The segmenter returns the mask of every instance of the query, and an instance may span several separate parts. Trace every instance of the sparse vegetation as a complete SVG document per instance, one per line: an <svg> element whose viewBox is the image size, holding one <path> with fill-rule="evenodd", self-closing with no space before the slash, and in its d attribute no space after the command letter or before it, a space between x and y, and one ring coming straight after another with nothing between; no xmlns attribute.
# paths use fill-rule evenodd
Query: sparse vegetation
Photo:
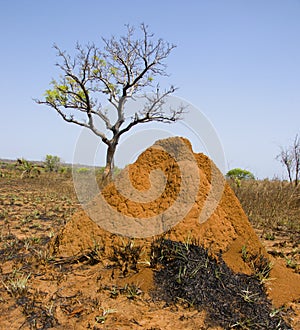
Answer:
<svg viewBox="0 0 300 330"><path fill-rule="evenodd" d="M134 240L128 240L128 242L123 242L123 247L115 246L112 247L113 251L112 256L111 254L110 260L114 262L114 266L119 269L124 277L128 274L130 270L137 271L137 267L139 259L141 254L142 248L141 246L135 246Z"/></svg>
<svg viewBox="0 0 300 330"><path fill-rule="evenodd" d="M236 187L233 183L232 187L242 206L249 219L255 228L262 229L264 235L269 235L271 230L273 235L279 231L291 236L295 240L300 240L300 221L299 217L300 207L300 191L299 187L295 187L283 181L273 180L274 181L266 180L261 181L257 180L244 181L240 187ZM273 236L269 237L270 240Z"/></svg>
<svg viewBox="0 0 300 330"><path fill-rule="evenodd" d="M23 158L19 159L18 159L16 163L16 168L21 171L21 178L26 177L34 177L40 174L41 172L40 167L29 161Z"/></svg>
<svg viewBox="0 0 300 330"><path fill-rule="evenodd" d="M276 180L248 180L243 182L239 187L235 183L230 182L233 189L250 221L262 240L269 241L268 246L268 252L272 255L276 257L286 258L288 267L292 268L299 273L300 257L299 251L300 237L300 185L296 186L292 185L288 182ZM245 251L242 251L243 258L248 258L247 252L245 246Z"/></svg>
<svg viewBox="0 0 300 330"><path fill-rule="evenodd" d="M98 323L102 323L101 324L105 323L106 320L108 316L109 315L113 313L116 313L116 310L114 309L108 309L102 308L102 314L95 317L95 321Z"/></svg>
<svg viewBox="0 0 300 330"><path fill-rule="evenodd" d="M61 164L61 160L60 157L51 155L46 155L44 162L44 164L46 171L53 172L58 172L60 168Z"/></svg>
<svg viewBox="0 0 300 330"><path fill-rule="evenodd" d="M129 239L111 249L111 253L103 264L103 256L106 252L101 241L95 241L88 250L68 258L58 258L46 248L46 244L71 217L74 212L80 209L69 172L42 171L38 176L24 175L21 180L21 169L13 165L3 163L0 168L3 174L0 179L0 308L6 309L11 303L24 317L24 326L33 329L43 329L60 326L60 315L64 315L68 320L81 319L84 315L89 316L89 323L85 326L92 329L111 328L123 311L118 307L119 301L126 301L134 306L145 303L150 304L151 300L140 286L141 282L135 279L131 281L131 276L139 276L140 268L148 268L159 274L163 269L166 262L170 263L174 272L168 273L168 279L174 299L184 310L185 315L191 310L199 309L199 297L195 295L196 283L190 291L187 286L187 280L199 283L199 278L205 274L210 273L209 280L221 287L230 283L226 276L227 270L220 264L215 264L208 252L203 251L194 258L195 243L189 234L182 244L166 245L164 240L154 242L150 255L144 254L142 248L136 241ZM291 270L299 273L299 189L286 182L245 180L240 187L233 183L233 187L252 223L263 240L272 245L269 252L284 261ZM248 278L237 279L233 286L243 282L235 292L237 301L254 309L256 304L265 302L260 294L265 282L270 280L271 263L261 255L252 256L246 243L240 252L254 274L249 283ZM239 308L229 323L232 329L259 329L263 321L259 321L250 314L243 317L238 317ZM281 322L281 315L288 312L286 308L271 310L266 308L262 310L272 315L272 319ZM219 291L214 289L212 307L216 309L215 302ZM133 317L126 321L134 328L137 324ZM78 291L72 289L75 282L82 283ZM222 311L224 318L222 322L227 322L229 316ZM103 301L109 301L108 308L103 308ZM90 281L94 281L94 292L90 286ZM106 312L113 309L118 310L113 313ZM281 329L285 329L285 323L281 323ZM210 296L203 288L204 295ZM50 287L45 289L44 283ZM277 329L270 323L271 328Z"/></svg>
<svg viewBox="0 0 300 330"><path fill-rule="evenodd" d="M2 281L3 284L6 289L11 295L16 296L21 296L25 294L28 288L28 279L30 278L30 274L26 275L18 272L13 272L11 278L9 278L6 282Z"/></svg>

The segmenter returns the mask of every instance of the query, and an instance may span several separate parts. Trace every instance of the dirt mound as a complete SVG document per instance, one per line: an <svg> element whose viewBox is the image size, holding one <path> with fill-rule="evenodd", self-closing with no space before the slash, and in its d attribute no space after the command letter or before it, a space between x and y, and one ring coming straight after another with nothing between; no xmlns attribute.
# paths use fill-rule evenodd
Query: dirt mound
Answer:
<svg viewBox="0 0 300 330"><path fill-rule="evenodd" d="M191 145L185 138L170 138L159 141L142 153L134 164L128 166L120 175L121 180L111 183L102 190L101 196L96 196L88 205L85 211L77 213L73 217L52 241L50 247L52 253L59 257L65 258L82 254L98 245L104 248L103 260L112 255L114 246L121 246L127 241L125 237L136 237L133 242L137 246L143 246L144 259L149 259L150 247L154 237L164 236L171 240L185 243L193 241L207 249L214 256L221 256L229 268L236 272L247 274L252 274L257 271L256 263L260 260L267 260L273 263L270 275L271 280L267 282L268 292L273 304L277 307L300 298L300 285L299 276L269 257L250 224L239 202L219 171L211 160L206 155L193 153ZM130 179L131 190L126 190L127 186L121 184L124 178ZM114 218L115 213L122 214L121 220ZM103 210L103 199L108 206L107 210ZM197 188L194 195L189 193ZM144 196L140 200L138 193ZM148 283L148 288L152 286Z"/></svg>

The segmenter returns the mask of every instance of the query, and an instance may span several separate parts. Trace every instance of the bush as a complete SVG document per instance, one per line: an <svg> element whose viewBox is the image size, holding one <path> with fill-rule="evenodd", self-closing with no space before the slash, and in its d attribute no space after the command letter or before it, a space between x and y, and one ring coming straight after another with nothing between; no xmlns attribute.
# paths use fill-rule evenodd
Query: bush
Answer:
<svg viewBox="0 0 300 330"><path fill-rule="evenodd" d="M91 172L91 169L85 167L81 167L81 168L76 169L76 172L79 174L87 174Z"/></svg>
<svg viewBox="0 0 300 330"><path fill-rule="evenodd" d="M21 178L28 177L34 177L40 174L41 172L40 167L36 165L32 162L25 160L27 159L21 158L23 159L17 159L17 161L15 165L17 169L21 171Z"/></svg>
<svg viewBox="0 0 300 330"><path fill-rule="evenodd" d="M69 166L61 166L59 169L59 173L66 175L68 177L70 177L72 174L72 168Z"/></svg>
<svg viewBox="0 0 300 330"><path fill-rule="evenodd" d="M253 174L249 171L238 168L235 168L227 172L226 177L231 180L234 181L237 186L240 186L242 180L254 180L255 178Z"/></svg>
<svg viewBox="0 0 300 330"><path fill-rule="evenodd" d="M46 155L44 162L44 164L46 171L51 172L58 172L59 168L60 168L61 162L60 157L51 155Z"/></svg>

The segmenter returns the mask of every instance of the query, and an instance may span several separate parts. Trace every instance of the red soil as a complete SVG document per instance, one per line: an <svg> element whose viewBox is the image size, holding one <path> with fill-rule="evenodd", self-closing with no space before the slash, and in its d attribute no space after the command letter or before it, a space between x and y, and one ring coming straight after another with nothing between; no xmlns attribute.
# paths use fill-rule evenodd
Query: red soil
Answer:
<svg viewBox="0 0 300 330"><path fill-rule="evenodd" d="M221 174L211 160L203 154L193 154L197 163L200 181L194 203L183 219L173 227L169 224L165 227L167 231L164 235L173 240L185 242L189 240L193 240L207 248L215 255L221 254L228 266L234 271L249 274L253 271L248 261L258 255L263 255L274 264L270 274L270 280L266 283L269 296L275 308L300 299L300 276L285 267L282 263L270 258L253 229L238 200L229 186L224 180ZM114 182L103 188L102 195L108 204L114 209L128 217L142 219L142 225L147 227L147 220L158 214L162 214L175 203L179 195L182 181L180 165L169 154L160 148L161 145L175 144L184 142L185 146L192 152L191 144L186 140L181 138L172 138L160 141L141 154L136 162L127 168L131 182L135 189L142 192L147 192L151 187L151 181L150 172L154 169L161 169L166 175L166 187L160 196L145 202L134 201L120 193ZM96 242L105 247L105 252L103 256L103 263L109 264L108 257L112 250L112 246L121 245L124 239L118 232L118 228L112 233L100 227L91 218L102 212L98 196L89 204L88 212L78 212L66 225L52 242L51 249L57 256L66 257L77 255L94 246ZM152 269L146 266L140 266L139 273L131 275L127 278L118 278L118 283L138 281L142 290L147 291L153 286L152 279ZM145 260L149 259L149 248L154 237L134 238L134 244L143 246L143 255ZM207 211L213 211L206 221L203 221L203 209L207 200L211 196L211 192L218 196L216 206ZM106 229L110 224L113 229L114 218L106 220L110 223L104 225ZM247 259L242 251L247 252Z"/></svg>

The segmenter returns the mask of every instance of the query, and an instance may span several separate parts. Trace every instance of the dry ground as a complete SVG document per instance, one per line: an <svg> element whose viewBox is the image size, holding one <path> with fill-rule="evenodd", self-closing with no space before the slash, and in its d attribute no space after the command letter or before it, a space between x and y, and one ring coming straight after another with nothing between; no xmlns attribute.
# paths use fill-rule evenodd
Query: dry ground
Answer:
<svg viewBox="0 0 300 330"><path fill-rule="evenodd" d="M216 326L206 325L204 314L182 304L166 306L163 302L154 301L147 293L152 284L152 279L147 280L147 263L138 265L140 273L131 275L124 279L113 272L109 263L101 261L101 247L96 243L90 253L66 260L56 260L45 247L49 241L80 207L73 189L72 179L68 174L44 173L34 178L26 177L21 179L19 171L2 169L0 183L0 329L157 329L221 329ZM257 224L257 233L270 253L278 258L282 258L288 267L299 273L299 223L290 227L270 226L270 218L264 226L263 222ZM287 320L292 322L295 330L300 324L293 311L299 312L300 304L292 304L283 311ZM141 283L141 272L143 279Z"/></svg>

